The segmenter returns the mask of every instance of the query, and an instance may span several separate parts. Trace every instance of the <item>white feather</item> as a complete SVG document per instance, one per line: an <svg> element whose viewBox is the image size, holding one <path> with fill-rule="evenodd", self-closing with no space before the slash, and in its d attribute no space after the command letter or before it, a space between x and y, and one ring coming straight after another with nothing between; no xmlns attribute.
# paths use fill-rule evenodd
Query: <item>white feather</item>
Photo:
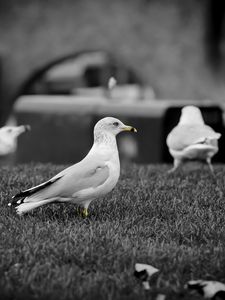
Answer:
<svg viewBox="0 0 225 300"><path fill-rule="evenodd" d="M21 215L30 211L43 205L50 203L54 201L54 199L46 199L48 200L44 200L37 202L33 202L23 203L16 207L16 211L18 215Z"/></svg>

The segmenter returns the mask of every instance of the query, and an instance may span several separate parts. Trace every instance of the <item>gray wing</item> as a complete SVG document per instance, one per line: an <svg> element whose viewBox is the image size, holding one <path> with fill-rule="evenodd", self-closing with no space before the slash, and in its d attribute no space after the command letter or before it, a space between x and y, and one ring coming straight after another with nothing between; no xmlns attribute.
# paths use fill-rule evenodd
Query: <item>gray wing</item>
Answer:
<svg viewBox="0 0 225 300"><path fill-rule="evenodd" d="M11 204L17 204L17 200L20 198L24 198L32 195L40 191L45 189L54 183L62 177L63 176L60 176L53 179L51 179L41 184L26 190L20 192L13 196L12 199Z"/></svg>
<svg viewBox="0 0 225 300"><path fill-rule="evenodd" d="M43 183L29 189L22 191L18 193L11 198L15 199L18 198L25 197L29 196L41 190L42 190L51 185L62 177L61 175L60 177L59 177L52 179L49 180Z"/></svg>
<svg viewBox="0 0 225 300"><path fill-rule="evenodd" d="M15 196L18 200L18 197L26 197L23 202L33 202L56 197L63 197L67 198L72 197L73 194L79 191L89 188L95 188L101 185L108 179L109 175L109 169L107 165L101 162L85 160L68 168L64 170L48 181L40 185L27 190L20 193Z"/></svg>

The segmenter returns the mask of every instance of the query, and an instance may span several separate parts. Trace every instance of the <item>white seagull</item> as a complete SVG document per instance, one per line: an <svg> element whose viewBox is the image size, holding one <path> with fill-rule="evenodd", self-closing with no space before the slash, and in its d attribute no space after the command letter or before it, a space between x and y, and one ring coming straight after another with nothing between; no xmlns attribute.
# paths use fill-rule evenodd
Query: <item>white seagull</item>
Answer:
<svg viewBox="0 0 225 300"><path fill-rule="evenodd" d="M205 299L225 299L225 284L217 281L196 280L195 280L192 280L188 282L185 287L189 289L192 289L197 291L201 294L202 294Z"/></svg>
<svg viewBox="0 0 225 300"><path fill-rule="evenodd" d="M169 172L175 171L183 161L188 160L206 160L213 174L213 168L211 163L211 159L218 151L218 140L221 136L221 134L216 132L209 126L205 124L200 110L198 107L192 106L184 106L181 111L181 116L178 125L171 131L167 137L166 142L170 153L174 159L174 166Z"/></svg>
<svg viewBox="0 0 225 300"><path fill-rule="evenodd" d="M106 117L97 122L94 128L94 142L92 147L87 155L84 159L60 172L49 180L37 186L21 192L14 196L12 201L9 206L13 204L16 205L16 210L19 215L21 215L29 211L46 204L61 202L78 204L83 207L82 214L85 218L88 214L88 207L91 201L110 192L115 186L119 178L120 172L120 164L116 140L116 135L123 131L129 131L136 132L137 130L133 127L125 125L118 119L111 117Z"/></svg>
<svg viewBox="0 0 225 300"><path fill-rule="evenodd" d="M27 131L30 130L30 126L28 125L22 125L20 126L5 126L0 128L0 156L4 156L15 152L17 147L17 140L18 136Z"/></svg>
<svg viewBox="0 0 225 300"><path fill-rule="evenodd" d="M117 85L117 81L114 77L110 77L108 83L108 89L111 90Z"/></svg>

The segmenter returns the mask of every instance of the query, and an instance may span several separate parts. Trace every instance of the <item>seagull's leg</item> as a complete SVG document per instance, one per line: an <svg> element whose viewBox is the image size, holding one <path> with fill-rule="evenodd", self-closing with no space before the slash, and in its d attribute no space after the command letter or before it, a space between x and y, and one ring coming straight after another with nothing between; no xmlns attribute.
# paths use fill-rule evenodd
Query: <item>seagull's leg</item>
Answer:
<svg viewBox="0 0 225 300"><path fill-rule="evenodd" d="M211 161L211 157L207 157L206 161L212 174L213 174L214 177L215 175L214 171Z"/></svg>
<svg viewBox="0 0 225 300"><path fill-rule="evenodd" d="M84 218L88 216L88 209L86 208L81 208L79 205L76 210L76 213L80 216L84 217Z"/></svg>
<svg viewBox="0 0 225 300"><path fill-rule="evenodd" d="M88 208L84 207L81 213L84 218L88 217Z"/></svg>
<svg viewBox="0 0 225 300"><path fill-rule="evenodd" d="M93 199L88 199L90 200L85 200L87 201L83 202L82 206L83 204L83 208L81 210L81 214L84 218L88 217L89 213L88 214L88 209L89 205Z"/></svg>
<svg viewBox="0 0 225 300"><path fill-rule="evenodd" d="M168 171L168 173L173 173L180 165L181 164L181 160L180 159L174 158L174 164L173 168Z"/></svg>

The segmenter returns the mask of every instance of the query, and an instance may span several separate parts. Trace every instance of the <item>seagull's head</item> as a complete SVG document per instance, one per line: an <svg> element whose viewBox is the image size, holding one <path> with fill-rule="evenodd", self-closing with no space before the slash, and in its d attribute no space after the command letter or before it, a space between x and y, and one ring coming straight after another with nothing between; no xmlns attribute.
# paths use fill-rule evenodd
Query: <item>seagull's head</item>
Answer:
<svg viewBox="0 0 225 300"><path fill-rule="evenodd" d="M5 126L1 128L0 129L0 155L7 155L16 151L17 143L17 139L19 135L26 131L30 130L30 126L28 125L23 125L19 126Z"/></svg>
<svg viewBox="0 0 225 300"><path fill-rule="evenodd" d="M189 105L191 106L186 106L182 108L181 112L181 116L180 119L179 124L183 125L186 124L190 125L191 124L197 124L202 125L204 124L204 120L203 119L202 114L199 108L195 106L193 106Z"/></svg>
<svg viewBox="0 0 225 300"><path fill-rule="evenodd" d="M126 125L120 121L121 120L111 117L105 117L97 122L94 128L94 134L96 135L99 133L107 133L111 134L115 136L119 133L124 131L137 132L137 131L134 127Z"/></svg>
<svg viewBox="0 0 225 300"><path fill-rule="evenodd" d="M21 134L25 132L30 130L30 126L28 125L22 125L20 126L5 126L1 128L0 129L0 134L1 138L11 140L15 139Z"/></svg>

